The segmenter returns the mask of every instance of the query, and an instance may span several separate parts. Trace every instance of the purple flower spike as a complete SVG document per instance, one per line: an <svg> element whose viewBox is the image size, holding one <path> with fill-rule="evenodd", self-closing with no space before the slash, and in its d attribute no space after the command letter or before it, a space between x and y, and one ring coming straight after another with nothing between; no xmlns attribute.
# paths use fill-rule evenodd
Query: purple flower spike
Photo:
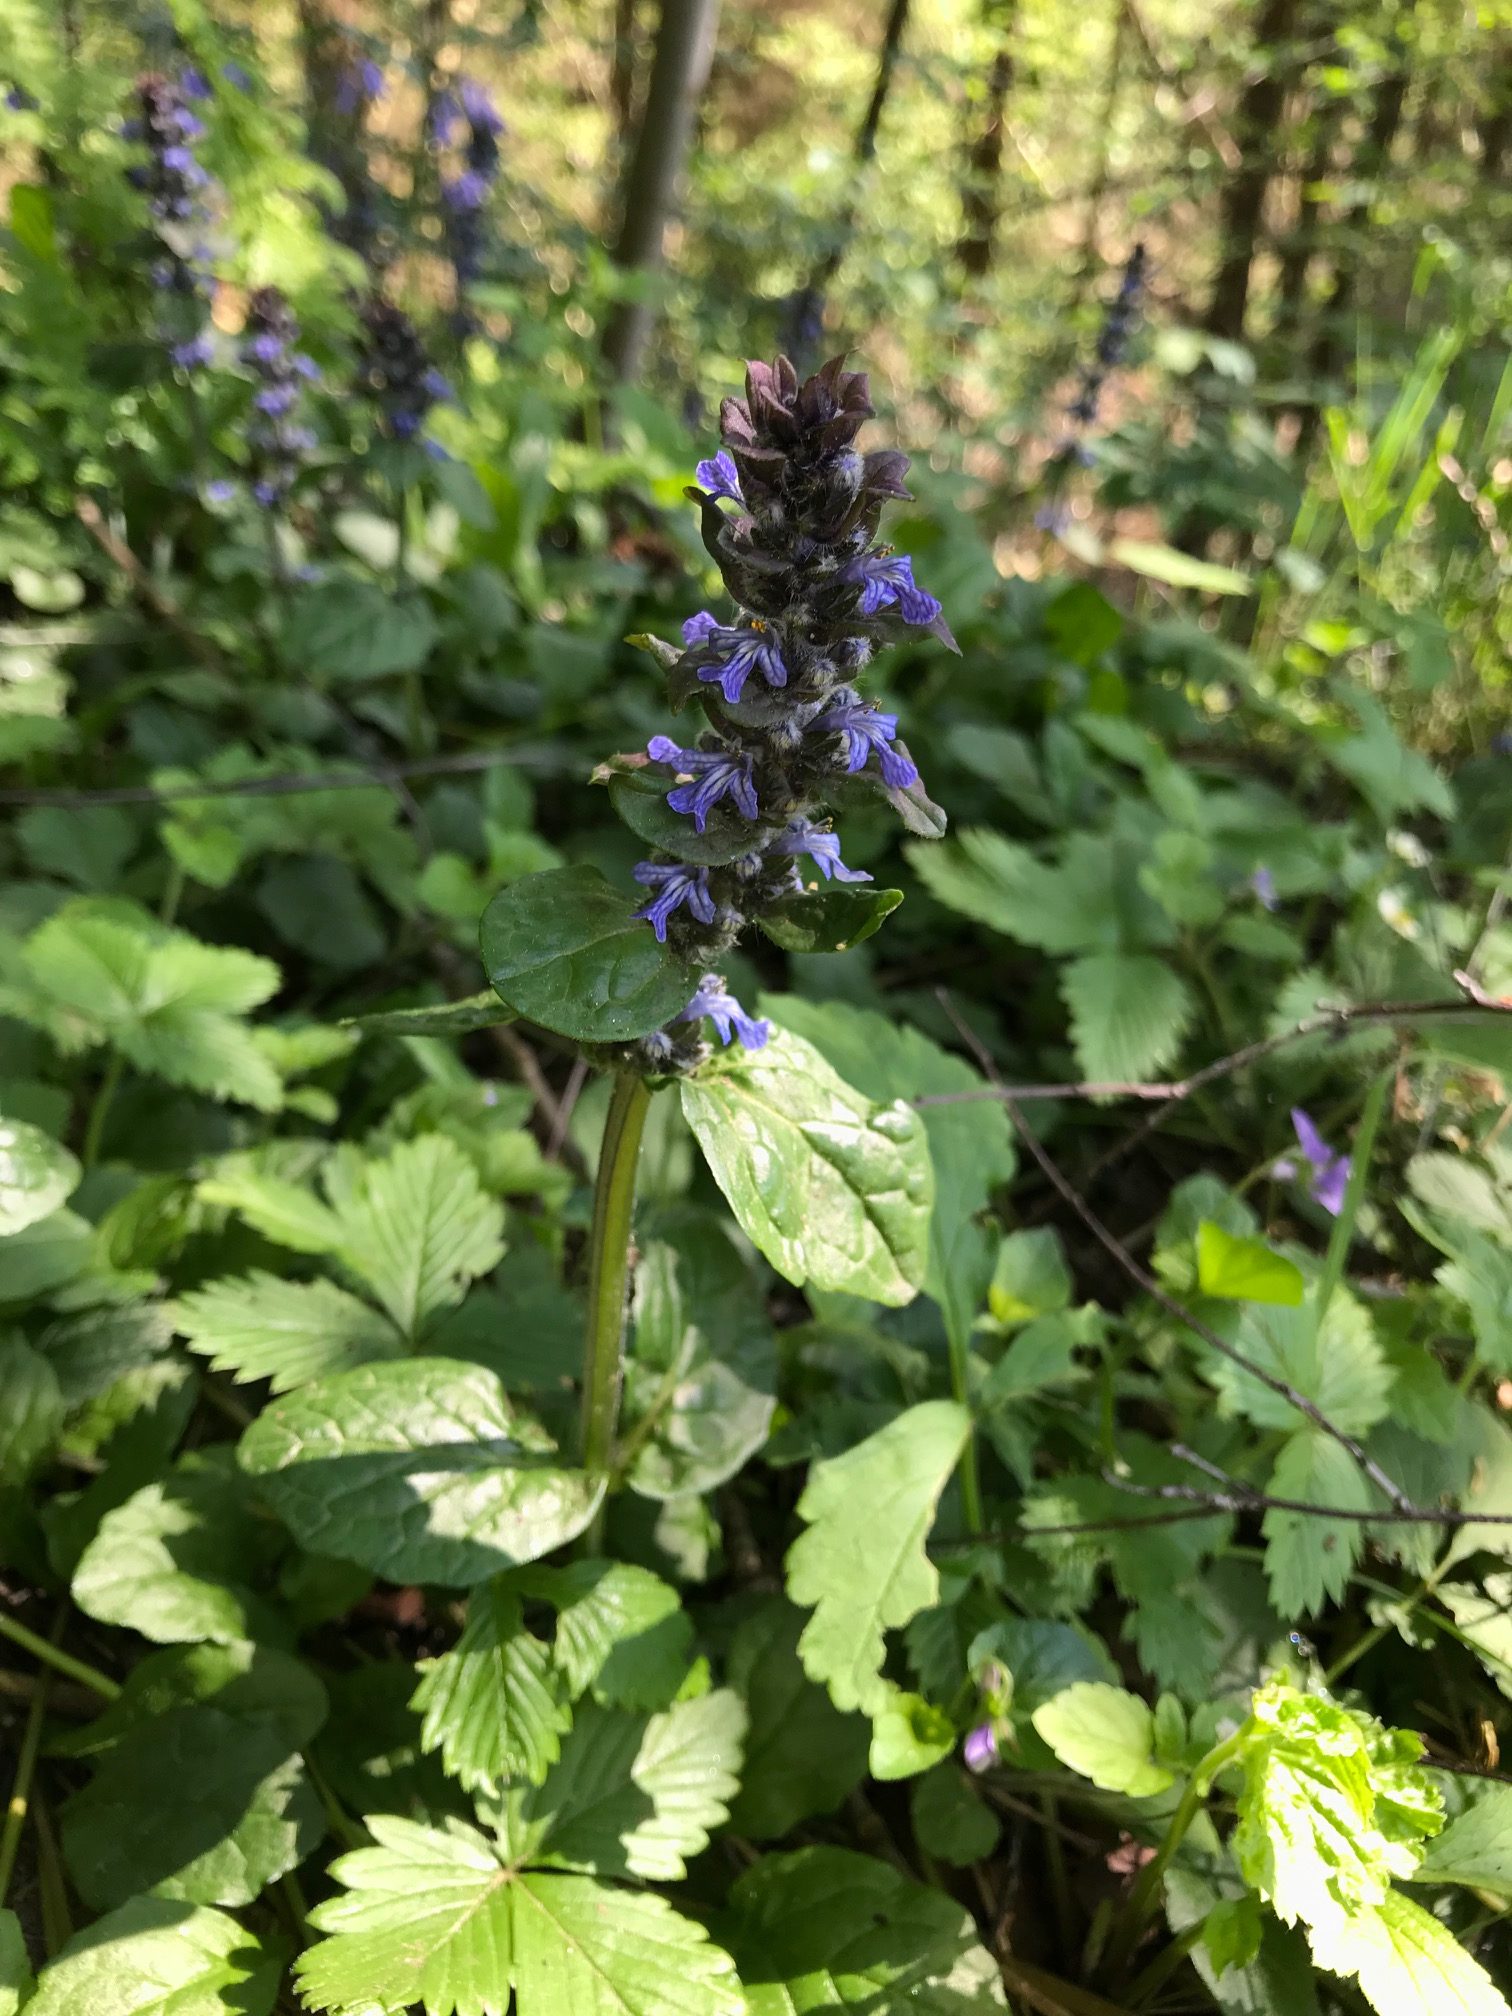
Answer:
<svg viewBox="0 0 1512 2016"><path fill-rule="evenodd" d="M704 833L709 813L728 795L745 818L754 821L760 816L752 773L752 756L727 750L709 751L682 748L666 736L655 736L648 745L648 755L656 762L666 763L692 780L668 793L667 802L674 811L691 814L697 833Z"/></svg>
<svg viewBox="0 0 1512 2016"><path fill-rule="evenodd" d="M867 883L874 878L866 871L854 870L846 866L840 858L840 842L837 834L819 829L806 819L800 818L790 821L784 833L771 843L769 850L772 854L793 855L807 853L825 880L832 878L841 883Z"/></svg>
<svg viewBox="0 0 1512 2016"><path fill-rule="evenodd" d="M889 606L896 605L904 620L911 624L928 624L941 614L942 604L914 583L911 559L907 556L879 553L856 560L847 570L848 579L864 584L859 609L861 616L872 616Z"/></svg>
<svg viewBox="0 0 1512 2016"><path fill-rule="evenodd" d="M984 1723L970 1731L963 1744L962 1757L967 1769L975 1774L984 1773L997 1763L999 1755L998 1740L994 1726L990 1723Z"/></svg>
<svg viewBox="0 0 1512 2016"><path fill-rule="evenodd" d="M706 491L717 497L723 497L738 504L744 503L738 471L732 457L727 450L721 449L714 457L702 460L696 465L695 480Z"/></svg>
<svg viewBox="0 0 1512 2016"><path fill-rule="evenodd" d="M718 683L728 704L738 704L750 674L758 669L768 686L780 689L788 683L788 669L773 638L764 629L721 626L701 616L690 619L684 626L684 636L691 648L707 647L719 655L711 662L698 668L697 678L706 683ZM692 635L694 624L700 628Z"/></svg>
<svg viewBox="0 0 1512 2016"><path fill-rule="evenodd" d="M1292 1108L1291 1117L1301 1151L1312 1172L1309 1193L1317 1204L1331 1216L1337 1217L1342 1210L1351 1172L1351 1157L1330 1147L1305 1109Z"/></svg>
<svg viewBox="0 0 1512 2016"><path fill-rule="evenodd" d="M863 771L875 751L884 784L891 789L904 789L918 780L917 766L890 748L897 734L897 717L862 703L852 689L840 688L835 695L836 704L817 717L813 726L842 736L848 773Z"/></svg>
<svg viewBox="0 0 1512 2016"><path fill-rule="evenodd" d="M1273 875L1267 867L1260 865L1250 877L1250 887L1256 898L1267 911L1274 912L1279 906L1279 899Z"/></svg>
<svg viewBox="0 0 1512 2016"><path fill-rule="evenodd" d="M635 881L655 892L651 900L634 915L651 923L657 941L665 944L669 919L681 907L686 905L691 915L702 924L713 924L717 910L708 888L708 869L679 863L641 862L632 870Z"/></svg>
<svg viewBox="0 0 1512 2016"><path fill-rule="evenodd" d="M689 1004L676 1019L680 1021L694 1021L707 1017L714 1021L721 1043L728 1046L734 1033L745 1048L755 1050L764 1047L770 1034L771 1025L767 1020L750 1017L727 991L722 976L705 974Z"/></svg>

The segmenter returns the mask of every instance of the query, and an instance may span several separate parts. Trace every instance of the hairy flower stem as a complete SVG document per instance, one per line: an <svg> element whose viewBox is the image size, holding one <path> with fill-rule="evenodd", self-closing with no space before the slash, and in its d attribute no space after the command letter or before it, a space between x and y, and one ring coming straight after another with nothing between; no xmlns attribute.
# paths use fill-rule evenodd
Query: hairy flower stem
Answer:
<svg viewBox="0 0 1512 2016"><path fill-rule="evenodd" d="M589 1280L581 1423L581 1459L590 1476L608 1474L620 1397L632 1216L638 1160L651 1089L637 1072L624 1071L614 1081L599 1163L589 1247ZM588 1534L589 1551L596 1551L603 1513Z"/></svg>
<svg viewBox="0 0 1512 2016"><path fill-rule="evenodd" d="M1141 1871L1108 1952L1107 1979L1117 1985L1125 1980L1142 1932L1159 1901L1161 1881L1217 1777L1237 1757L1246 1735L1243 1728L1213 1747L1197 1764L1157 1851Z"/></svg>

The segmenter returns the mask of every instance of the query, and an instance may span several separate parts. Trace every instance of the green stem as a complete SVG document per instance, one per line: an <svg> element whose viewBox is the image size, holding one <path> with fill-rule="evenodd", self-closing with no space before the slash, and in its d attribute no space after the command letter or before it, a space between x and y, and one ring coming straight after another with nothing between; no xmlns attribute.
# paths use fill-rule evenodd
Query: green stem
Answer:
<svg viewBox="0 0 1512 2016"><path fill-rule="evenodd" d="M53 1670L81 1683L106 1700L113 1700L121 1696L121 1687L99 1670L63 1651L0 1610L0 1636L8 1638Z"/></svg>
<svg viewBox="0 0 1512 2016"><path fill-rule="evenodd" d="M632 1214L638 1160L650 1091L642 1077L627 1070L615 1079L600 1155L590 1238L588 1303L581 1420L581 1452L584 1468L593 1476L609 1472L620 1394Z"/></svg>
<svg viewBox="0 0 1512 2016"><path fill-rule="evenodd" d="M1394 1066L1378 1075L1368 1091L1352 1155L1351 1169L1343 1204L1333 1227L1314 1302L1314 1334L1321 1330L1332 1296L1342 1280L1387 1093L1395 1071Z"/></svg>
<svg viewBox="0 0 1512 2016"><path fill-rule="evenodd" d="M973 1418L962 1455L960 1469L963 1511L968 1532L975 1538L983 1532L985 1524L975 1423ZM971 1414L969 1376L970 1331L953 1321L948 1326L949 1369L953 1399Z"/></svg>
<svg viewBox="0 0 1512 2016"><path fill-rule="evenodd" d="M124 1070L124 1056L116 1052L112 1057L91 1109L81 1153L84 1166L89 1168L94 1166L98 1158L109 1113Z"/></svg>
<svg viewBox="0 0 1512 2016"><path fill-rule="evenodd" d="M47 1683L45 1675L30 1705L25 1725L16 1774L0 1837L0 1905L4 1902L19 1851L29 1807L32 1781L39 1754L47 1701Z"/></svg>
<svg viewBox="0 0 1512 2016"><path fill-rule="evenodd" d="M1243 1728L1210 1750L1196 1766L1156 1853L1141 1871L1109 1950L1107 1976L1115 1985L1124 1979L1145 1926L1158 1903L1162 1879L1216 1778L1239 1752L1246 1737Z"/></svg>

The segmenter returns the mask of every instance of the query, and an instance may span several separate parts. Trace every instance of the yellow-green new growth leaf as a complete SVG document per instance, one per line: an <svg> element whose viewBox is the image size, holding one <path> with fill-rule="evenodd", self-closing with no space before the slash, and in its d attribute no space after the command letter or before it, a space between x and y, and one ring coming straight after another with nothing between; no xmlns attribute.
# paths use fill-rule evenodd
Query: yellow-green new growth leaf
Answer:
<svg viewBox="0 0 1512 2016"><path fill-rule="evenodd" d="M763 1049L720 1058L681 1085L682 1110L740 1226L779 1271L798 1287L808 1283L896 1306L910 1302L925 1280L934 1179L923 1121L902 1100L878 1105L844 1082L809 1042L777 1028Z"/></svg>
<svg viewBox="0 0 1512 2016"><path fill-rule="evenodd" d="M706 1932L655 1895L618 1889L588 1876L513 1870L479 1832L453 1819L434 1829L393 1817L371 1816L366 1823L377 1845L339 1858L331 1870L346 1892L317 1906L309 1921L326 1936L295 1963L306 2004L331 2016L402 2016L417 2005L433 2016L537 2016L742 2016L744 2005L729 1956L708 1942Z"/></svg>
<svg viewBox="0 0 1512 2016"><path fill-rule="evenodd" d="M814 1465L797 1510L808 1526L787 1555L787 1590L794 1603L815 1610L798 1643L802 1664L811 1678L826 1685L837 1708L875 1714L887 1703L888 1689L882 1677L885 1630L901 1627L936 1600L940 1580L924 1548L940 1497L962 1453L971 1424L967 1411L952 1401L929 1401L908 1409L878 1433L841 1456Z"/></svg>
<svg viewBox="0 0 1512 2016"><path fill-rule="evenodd" d="M1235 1236L1215 1221L1204 1219L1199 1223L1197 1235L1198 1286L1201 1293L1224 1299L1252 1301L1300 1307L1304 1296L1304 1280L1300 1269L1257 1239Z"/></svg>
<svg viewBox="0 0 1512 2016"><path fill-rule="evenodd" d="M1103 1790L1139 1798L1152 1796L1169 1788L1174 1781L1172 1772L1154 1759L1154 1719L1147 1703L1120 1687L1100 1682L1078 1682L1057 1693L1033 1712L1032 1725L1061 1761Z"/></svg>

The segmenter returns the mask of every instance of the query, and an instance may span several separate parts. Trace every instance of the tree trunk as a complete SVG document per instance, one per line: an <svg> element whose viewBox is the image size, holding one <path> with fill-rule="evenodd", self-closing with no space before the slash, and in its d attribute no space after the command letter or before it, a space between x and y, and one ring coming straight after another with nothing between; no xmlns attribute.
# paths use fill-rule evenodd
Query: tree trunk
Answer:
<svg viewBox="0 0 1512 2016"><path fill-rule="evenodd" d="M625 175L619 231L610 255L619 268L649 279L662 263L666 227L672 212L699 101L706 85L714 49L720 0L663 0L645 106ZM606 330L603 353L611 380L620 385L635 380L656 317L653 305L645 299L620 303Z"/></svg>
<svg viewBox="0 0 1512 2016"><path fill-rule="evenodd" d="M837 222L832 244L812 276L806 291L822 312L823 298L839 270L855 229L861 175L875 158L878 132L894 75L911 0L892 0L881 47L873 90L854 143L851 185L846 204Z"/></svg>
<svg viewBox="0 0 1512 2016"><path fill-rule="evenodd" d="M1013 41L1017 14L1016 0L987 0L983 20L997 29L998 39L988 74L982 124L968 150L961 190L963 226L955 254L965 274L981 279L990 269L1001 204L1001 181L1006 103L1016 70Z"/></svg>
<svg viewBox="0 0 1512 2016"><path fill-rule="evenodd" d="M637 30L637 0L616 0L610 82L610 96L619 148L622 153L629 148L633 127L635 84L635 54Z"/></svg>
<svg viewBox="0 0 1512 2016"><path fill-rule="evenodd" d="M1293 36L1298 0L1263 0L1254 38L1255 72L1242 94L1236 122L1241 161L1223 187L1220 209L1220 263L1202 325L1210 334L1236 343L1243 342L1253 261L1276 157L1275 137L1284 105L1290 64L1282 61L1278 51Z"/></svg>

